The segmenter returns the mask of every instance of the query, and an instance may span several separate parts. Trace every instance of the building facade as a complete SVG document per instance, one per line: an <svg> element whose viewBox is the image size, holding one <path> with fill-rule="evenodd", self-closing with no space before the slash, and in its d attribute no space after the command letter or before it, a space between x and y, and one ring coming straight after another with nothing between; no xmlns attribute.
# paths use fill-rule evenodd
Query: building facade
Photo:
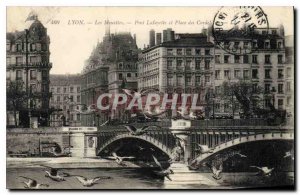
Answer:
<svg viewBox="0 0 300 195"><path fill-rule="evenodd" d="M81 106L81 74L69 75L70 74L64 75L56 75L50 74L50 90L52 94L50 101L50 107L54 110L50 117L50 126L81 126L81 114L75 110L79 110Z"/></svg>
<svg viewBox="0 0 300 195"><path fill-rule="evenodd" d="M286 57L285 40L283 27L280 28L256 29L251 35L242 35L238 33L226 37L226 40L215 46L215 71L214 75L215 79L215 93L218 97L218 94L222 93L222 86L225 82L229 83L247 82L252 84L253 89L259 89L257 93L259 104L263 109L269 109L271 104L275 109L286 110L287 103L291 101L289 95L292 91L291 74L293 65L291 63L287 63ZM221 113L232 112L238 115L240 111L238 102L225 102L222 97L216 98L215 111Z"/></svg>
<svg viewBox="0 0 300 195"><path fill-rule="evenodd" d="M111 34L110 31L109 26L107 26L105 35L102 42L97 44L97 45L86 62L84 69L82 72L82 87L81 91L82 99L82 104L89 105L96 104L98 96L104 93L115 93L122 92L122 88L137 90L137 69L138 49L136 43L136 38L129 33L121 33ZM103 111L97 110L97 112L81 116L81 124L87 126L98 126L109 119L127 120L129 113L125 113L125 109L120 109L117 111ZM107 100L110 104L112 100Z"/></svg>
<svg viewBox="0 0 300 195"><path fill-rule="evenodd" d="M26 21L26 28L22 31L18 31L6 34L6 73L7 95L7 125L10 126L33 127L40 126L45 126L49 125L49 118L51 111L49 108L49 101L51 94L49 91L49 72L52 67L52 63L49 62L50 53L49 49L50 39L47 34L47 30L35 15L30 21Z"/></svg>

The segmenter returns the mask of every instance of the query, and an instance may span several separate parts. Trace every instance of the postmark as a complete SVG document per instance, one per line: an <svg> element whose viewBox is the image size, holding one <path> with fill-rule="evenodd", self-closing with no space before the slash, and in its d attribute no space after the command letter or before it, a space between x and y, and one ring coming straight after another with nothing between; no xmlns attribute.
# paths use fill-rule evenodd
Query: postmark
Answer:
<svg viewBox="0 0 300 195"><path fill-rule="evenodd" d="M265 32L268 33L269 25L267 14L263 11L261 7L257 6L238 6L234 7L221 7L214 17L212 29L212 34L217 45L218 46L227 52L236 55L243 55L247 54L252 53L257 49L256 42L256 34L258 29L266 29ZM243 39L243 43L238 42Z"/></svg>

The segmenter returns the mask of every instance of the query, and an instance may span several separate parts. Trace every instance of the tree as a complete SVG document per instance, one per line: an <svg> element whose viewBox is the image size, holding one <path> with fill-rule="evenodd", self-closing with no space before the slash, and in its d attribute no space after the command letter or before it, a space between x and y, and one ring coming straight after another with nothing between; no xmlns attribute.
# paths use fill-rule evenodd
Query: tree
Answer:
<svg viewBox="0 0 300 195"><path fill-rule="evenodd" d="M17 117L17 113L18 111L23 109L26 108L26 103L28 99L28 95L27 95L25 90L24 89L24 83L20 81L12 81L7 84L6 96L7 98L7 110L12 110L13 112L15 124L15 126L18 126Z"/></svg>
<svg viewBox="0 0 300 195"><path fill-rule="evenodd" d="M237 82L229 82L225 81L222 85L222 88L221 97L224 101L225 102L229 102L232 108L233 116L238 104L239 106L242 111L245 118L248 118L252 116L255 110L260 109L260 98L259 94L263 93L262 92L262 88L257 86L253 88L253 84L250 82L242 80L241 80Z"/></svg>

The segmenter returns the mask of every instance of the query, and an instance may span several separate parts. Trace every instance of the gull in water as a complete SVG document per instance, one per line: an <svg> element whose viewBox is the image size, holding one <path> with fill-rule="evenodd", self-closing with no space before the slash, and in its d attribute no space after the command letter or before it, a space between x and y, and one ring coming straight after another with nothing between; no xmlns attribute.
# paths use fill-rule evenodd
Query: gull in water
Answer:
<svg viewBox="0 0 300 195"><path fill-rule="evenodd" d="M83 176L79 175L71 175L72 177L76 177L79 182L84 186L86 187L90 187L96 184L98 184L98 181L108 179L112 179L112 177L103 176L99 177L94 177L96 178L89 179Z"/></svg>
<svg viewBox="0 0 300 195"><path fill-rule="evenodd" d="M164 169L161 164L153 154L152 156L156 164L161 170L159 171L154 171L157 175L168 178L171 182L172 180L169 175L172 174L174 174L173 170L169 169L170 168Z"/></svg>
<svg viewBox="0 0 300 195"><path fill-rule="evenodd" d="M28 177L22 176L18 176L27 180L27 182L25 181L21 182L25 184L24 188L25 187L27 189L39 189L41 187L49 187L49 185L47 184L43 184L39 183L34 179Z"/></svg>
<svg viewBox="0 0 300 195"><path fill-rule="evenodd" d="M249 166L257 169L260 171L257 173L257 175L268 176L266 177L271 176L271 174L274 169L274 168L263 167L253 166Z"/></svg>
<svg viewBox="0 0 300 195"><path fill-rule="evenodd" d="M214 148L209 148L208 145L203 145L193 142L193 145L194 143L197 147L198 148L194 150L197 152L200 152L202 154L209 153L213 153Z"/></svg>
<svg viewBox="0 0 300 195"><path fill-rule="evenodd" d="M222 178L221 174L223 170L223 164L222 162L220 163L214 163L210 164L208 163L204 163L205 166L209 167L212 171L213 175L211 176L216 180L220 180Z"/></svg>
<svg viewBox="0 0 300 195"><path fill-rule="evenodd" d="M137 128L132 125L122 125L132 134L130 135L134 135L137 136L142 135L147 133L147 129L151 127L157 127L161 128L161 127L154 125L148 126L144 126L141 128Z"/></svg>
<svg viewBox="0 0 300 195"><path fill-rule="evenodd" d="M115 160L117 164L122 165L124 165L123 162L125 159L132 159L136 158L132 156L125 157L121 157L116 154L116 152L112 152L112 156L108 157L110 159Z"/></svg>
<svg viewBox="0 0 300 195"><path fill-rule="evenodd" d="M67 173L63 173L59 174L58 171L60 169L49 167L51 166L40 165L40 166L50 169L49 171L45 171L46 173L45 177L48 177L54 181L60 182L61 181L65 181L65 180L64 176L65 177L71 176Z"/></svg>

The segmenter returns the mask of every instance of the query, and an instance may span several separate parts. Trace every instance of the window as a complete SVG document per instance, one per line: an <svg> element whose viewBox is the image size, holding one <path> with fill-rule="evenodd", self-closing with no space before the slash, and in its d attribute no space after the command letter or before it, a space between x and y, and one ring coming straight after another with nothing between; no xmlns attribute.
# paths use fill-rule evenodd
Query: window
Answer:
<svg viewBox="0 0 300 195"><path fill-rule="evenodd" d="M244 79L248 79L250 77L249 72L249 70L243 70L243 75Z"/></svg>
<svg viewBox="0 0 300 195"><path fill-rule="evenodd" d="M262 35L266 35L267 33L267 31L263 30L262 33Z"/></svg>
<svg viewBox="0 0 300 195"><path fill-rule="evenodd" d="M73 103L74 99L73 94L72 96L71 94L69 98L71 103L72 101Z"/></svg>
<svg viewBox="0 0 300 195"><path fill-rule="evenodd" d="M280 40L277 44L278 49L279 48L282 48L282 42Z"/></svg>
<svg viewBox="0 0 300 195"><path fill-rule="evenodd" d="M205 83L209 83L210 81L210 76L205 76Z"/></svg>
<svg viewBox="0 0 300 195"><path fill-rule="evenodd" d="M224 106L224 112L229 112L230 110L229 111L230 108L228 103L225 103Z"/></svg>
<svg viewBox="0 0 300 195"><path fill-rule="evenodd" d="M80 121L80 114L78 112L77 117L77 121Z"/></svg>
<svg viewBox="0 0 300 195"><path fill-rule="evenodd" d="M17 65L21 65L23 62L23 58L21 57L16 57L16 63Z"/></svg>
<svg viewBox="0 0 300 195"><path fill-rule="evenodd" d="M271 69L265 69L265 79L270 79L271 77L270 72L271 74Z"/></svg>
<svg viewBox="0 0 300 195"><path fill-rule="evenodd" d="M208 70L210 69L210 61L209 60L205 60L205 69Z"/></svg>
<svg viewBox="0 0 300 195"><path fill-rule="evenodd" d="M272 34L275 35L277 34L277 31L276 30L272 30Z"/></svg>
<svg viewBox="0 0 300 195"><path fill-rule="evenodd" d="M57 96L57 102L60 102L60 96Z"/></svg>
<svg viewBox="0 0 300 195"><path fill-rule="evenodd" d="M12 58L8 57L6 59L6 65L11 65L11 59Z"/></svg>
<svg viewBox="0 0 300 195"><path fill-rule="evenodd" d="M37 92L36 91L36 85L34 84L30 84L30 90L29 88L30 92L31 93Z"/></svg>
<svg viewBox="0 0 300 195"><path fill-rule="evenodd" d="M122 80L123 78L123 76L121 72L119 75L119 80Z"/></svg>
<svg viewBox="0 0 300 195"><path fill-rule="evenodd" d="M177 76L177 84L178 86L182 86L183 84L183 77L181 76Z"/></svg>
<svg viewBox="0 0 300 195"><path fill-rule="evenodd" d="M281 64L283 63L283 60L282 55L278 55L278 63Z"/></svg>
<svg viewBox="0 0 300 195"><path fill-rule="evenodd" d="M173 55L173 50L171 49L167 49L167 55Z"/></svg>
<svg viewBox="0 0 300 195"><path fill-rule="evenodd" d="M215 93L217 94L221 94L221 86L216 86L215 89Z"/></svg>
<svg viewBox="0 0 300 195"><path fill-rule="evenodd" d="M36 78L36 71L34 70L30 70L30 80L35 80Z"/></svg>
<svg viewBox="0 0 300 195"><path fill-rule="evenodd" d="M186 78L186 82L189 86L191 83L191 77L189 76L187 77Z"/></svg>
<svg viewBox="0 0 300 195"><path fill-rule="evenodd" d="M286 88L287 92L290 92L291 90L291 82L287 82L286 84Z"/></svg>
<svg viewBox="0 0 300 195"><path fill-rule="evenodd" d="M183 53L182 54L182 49L177 49L177 55L182 55Z"/></svg>
<svg viewBox="0 0 300 195"><path fill-rule="evenodd" d="M21 44L16 44L16 49L17 51L21 51L22 49L22 48Z"/></svg>
<svg viewBox="0 0 300 195"><path fill-rule="evenodd" d="M290 106L291 104L291 97L289 97L291 96L287 97L287 106Z"/></svg>
<svg viewBox="0 0 300 195"><path fill-rule="evenodd" d="M42 72L42 79L44 80L48 79L48 71L46 70L42 70L41 74Z"/></svg>
<svg viewBox="0 0 300 195"><path fill-rule="evenodd" d="M200 70L201 64L200 60L196 60L195 62L196 66L195 68L198 70Z"/></svg>
<svg viewBox="0 0 300 195"><path fill-rule="evenodd" d="M22 71L21 70L17 70L16 73L16 80L22 80Z"/></svg>
<svg viewBox="0 0 300 195"><path fill-rule="evenodd" d="M252 78L254 79L258 79L258 70L256 69L252 69Z"/></svg>
<svg viewBox="0 0 300 195"><path fill-rule="evenodd" d="M167 69L172 69L172 60L167 60Z"/></svg>
<svg viewBox="0 0 300 195"><path fill-rule="evenodd" d="M77 95L77 101L79 104L80 100L80 95Z"/></svg>
<svg viewBox="0 0 300 195"><path fill-rule="evenodd" d="M196 55L201 55L201 48L200 50L199 48L195 50Z"/></svg>
<svg viewBox="0 0 300 195"><path fill-rule="evenodd" d="M265 41L265 46L264 44L265 48L265 49L269 49L270 47L270 42L269 41Z"/></svg>
<svg viewBox="0 0 300 195"><path fill-rule="evenodd" d="M239 44L239 42L234 42L234 47L237 48L238 48Z"/></svg>
<svg viewBox="0 0 300 195"><path fill-rule="evenodd" d="M10 51L10 46L11 46L8 42L6 45L6 51Z"/></svg>
<svg viewBox="0 0 300 195"><path fill-rule="evenodd" d="M220 79L220 72L222 71L218 70L215 70L215 79L218 79L216 80Z"/></svg>
<svg viewBox="0 0 300 195"><path fill-rule="evenodd" d="M278 79L283 79L284 75L283 73L283 69L278 69Z"/></svg>
<svg viewBox="0 0 300 195"><path fill-rule="evenodd" d="M215 63L220 63L220 55L215 55Z"/></svg>
<svg viewBox="0 0 300 195"><path fill-rule="evenodd" d="M234 61L235 63L239 63L240 58L238 57L240 56L236 55L234 57Z"/></svg>
<svg viewBox="0 0 300 195"><path fill-rule="evenodd" d="M265 93L270 93L270 89L271 85L268 83L266 84L265 85Z"/></svg>
<svg viewBox="0 0 300 195"><path fill-rule="evenodd" d="M227 55L224 55L224 63L229 63L229 57L231 56Z"/></svg>
<svg viewBox="0 0 300 195"><path fill-rule="evenodd" d="M287 68L287 73L286 74L288 78L290 78L292 73L291 72L291 68L289 68L291 67Z"/></svg>
<svg viewBox="0 0 300 195"><path fill-rule="evenodd" d="M249 60L248 55L244 55L243 58L243 62L244 64L249 63Z"/></svg>
<svg viewBox="0 0 300 195"><path fill-rule="evenodd" d="M271 101L270 99L269 99L265 99L265 106L266 108L270 107L271 104L272 106Z"/></svg>
<svg viewBox="0 0 300 195"><path fill-rule="evenodd" d="M77 87L77 92L80 93L80 87Z"/></svg>
<svg viewBox="0 0 300 195"><path fill-rule="evenodd" d="M278 109L283 109L283 99L278 99Z"/></svg>
<svg viewBox="0 0 300 195"><path fill-rule="evenodd" d="M42 84L42 92L44 92L44 93L48 91L48 85L46 84Z"/></svg>
<svg viewBox="0 0 300 195"><path fill-rule="evenodd" d="M196 76L196 82L198 85L201 81L201 77L200 76Z"/></svg>
<svg viewBox="0 0 300 195"><path fill-rule="evenodd" d="M186 55L192 55L191 49L186 49Z"/></svg>
<svg viewBox="0 0 300 195"><path fill-rule="evenodd" d="M191 60L187 60L186 63L186 69L189 69L187 70L191 69Z"/></svg>
<svg viewBox="0 0 300 195"><path fill-rule="evenodd" d="M217 103L213 106L216 106L214 108L216 112L220 112L220 103Z"/></svg>
<svg viewBox="0 0 300 195"><path fill-rule="evenodd" d="M168 85L172 85L173 83L173 77L171 75L167 77L167 81Z"/></svg>
<svg viewBox="0 0 300 195"><path fill-rule="evenodd" d="M60 93L60 87L57 88L57 93Z"/></svg>
<svg viewBox="0 0 300 195"><path fill-rule="evenodd" d="M283 94L283 84L278 84L278 92L279 94Z"/></svg>
<svg viewBox="0 0 300 195"><path fill-rule="evenodd" d="M270 64L270 55L265 55L265 62L266 64Z"/></svg>
<svg viewBox="0 0 300 195"><path fill-rule="evenodd" d="M240 78L240 70L234 70L234 76L236 79Z"/></svg>
<svg viewBox="0 0 300 195"><path fill-rule="evenodd" d="M224 70L224 78L225 78L229 79L230 77L230 70Z"/></svg>
<svg viewBox="0 0 300 195"><path fill-rule="evenodd" d="M257 48L257 41L253 41L252 43L252 47L255 48Z"/></svg>
<svg viewBox="0 0 300 195"><path fill-rule="evenodd" d="M253 93L256 93L258 89L258 85L259 84L256 83L252 84L252 87Z"/></svg>
<svg viewBox="0 0 300 195"><path fill-rule="evenodd" d="M245 41L244 43L244 47L247 48L249 43L250 42Z"/></svg>
<svg viewBox="0 0 300 195"><path fill-rule="evenodd" d="M10 71L8 70L6 70L6 79L9 80L10 80Z"/></svg>
<svg viewBox="0 0 300 195"><path fill-rule="evenodd" d="M63 93L66 93L67 92L67 88L65 86L63 89Z"/></svg>
<svg viewBox="0 0 300 195"><path fill-rule="evenodd" d="M70 92L73 93L74 92L74 88L72 87L70 87Z"/></svg>
<svg viewBox="0 0 300 195"><path fill-rule="evenodd" d="M131 78L131 73L127 73L127 78Z"/></svg>
<svg viewBox="0 0 300 195"><path fill-rule="evenodd" d="M35 56L30 56L30 57L29 61L30 59L30 63L37 63L37 57Z"/></svg>
<svg viewBox="0 0 300 195"><path fill-rule="evenodd" d="M205 49L205 55L210 55L210 49Z"/></svg>
<svg viewBox="0 0 300 195"><path fill-rule="evenodd" d="M257 64L257 55L252 55L252 63L253 63Z"/></svg>
<svg viewBox="0 0 300 195"><path fill-rule="evenodd" d="M41 44L40 43L36 43L36 49L37 51L41 51Z"/></svg>
<svg viewBox="0 0 300 195"><path fill-rule="evenodd" d="M182 64L182 60L177 60L177 68L181 68Z"/></svg>

